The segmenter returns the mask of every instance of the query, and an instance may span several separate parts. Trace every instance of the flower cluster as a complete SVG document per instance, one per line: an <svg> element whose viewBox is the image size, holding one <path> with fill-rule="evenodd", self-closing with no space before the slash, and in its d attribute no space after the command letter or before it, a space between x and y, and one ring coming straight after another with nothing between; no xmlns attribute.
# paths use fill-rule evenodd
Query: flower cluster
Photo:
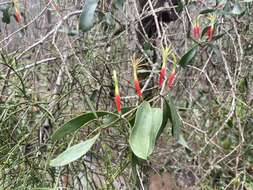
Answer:
<svg viewBox="0 0 253 190"><path fill-rule="evenodd" d="M170 55L171 54L173 58L173 63L171 64L173 64L171 72L168 78L168 89L170 90L173 86L174 81L176 73L176 66L177 62L176 57L174 53L170 53L172 52L169 47L168 49L167 47L163 49L162 52L163 61L161 71L160 69L159 86L162 87L165 79L166 73L166 66L168 62L168 59Z"/></svg>
<svg viewBox="0 0 253 190"><path fill-rule="evenodd" d="M160 73L160 75L159 84L161 88L163 84L166 76L166 66L168 62L169 56L172 55L173 61L172 69L170 74L168 78L168 89L170 90L173 86L174 81L176 73L176 64L177 62L175 54L169 48L165 47L167 48L162 49L162 53L163 59L162 67ZM136 58L135 54L132 58L133 75L134 85L136 92L139 97L139 98L143 99L143 97L137 72L139 67L141 66L140 64L142 60L141 58ZM113 77L115 90L114 88L115 97L114 98L118 113L121 114L121 100L119 90L119 86L117 76L117 74L115 70L113 70Z"/></svg>
<svg viewBox="0 0 253 190"><path fill-rule="evenodd" d="M205 33L207 40L207 41L211 41L213 38L213 37L215 30L215 23L216 19L215 15L210 14L207 18L209 21L209 25L208 23L207 29ZM192 34L194 39L199 40L201 36L201 31L200 20L200 16L202 15L198 15L196 19L194 19L193 23L193 27Z"/></svg>

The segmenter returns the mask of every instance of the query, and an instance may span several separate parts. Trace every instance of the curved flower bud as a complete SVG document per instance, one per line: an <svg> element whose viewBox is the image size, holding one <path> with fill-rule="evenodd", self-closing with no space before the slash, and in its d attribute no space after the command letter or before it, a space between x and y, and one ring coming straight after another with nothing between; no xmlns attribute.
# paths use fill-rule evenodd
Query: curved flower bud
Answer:
<svg viewBox="0 0 253 190"><path fill-rule="evenodd" d="M208 26L208 28L206 34L208 41L211 41L213 37L214 31L214 30L213 26Z"/></svg>
<svg viewBox="0 0 253 190"><path fill-rule="evenodd" d="M200 37L200 33L201 29L199 23L199 15L195 20L193 24L193 36L195 39L199 39Z"/></svg>
<svg viewBox="0 0 253 190"><path fill-rule="evenodd" d="M166 73L166 67L162 67L160 73L159 82L159 86L162 87L165 77Z"/></svg>
<svg viewBox="0 0 253 190"><path fill-rule="evenodd" d="M166 65L168 61L168 58L170 54L171 53L170 48L166 47L165 50L163 47L162 52L162 56L163 60L162 67L160 71L159 84L159 85L161 88L165 79L166 71Z"/></svg>
<svg viewBox="0 0 253 190"><path fill-rule="evenodd" d="M172 71L169 76L168 81L168 88L169 90L172 89L173 86L176 73L176 69L177 61L176 57L174 53L172 53L173 61L173 66Z"/></svg>
<svg viewBox="0 0 253 190"><path fill-rule="evenodd" d="M121 113L121 102L120 97L118 84L117 75L115 70L113 70L113 77L115 89L115 101L118 113Z"/></svg>
<svg viewBox="0 0 253 190"><path fill-rule="evenodd" d="M174 82L176 71L174 68L173 69L170 75L169 74L168 83L168 88L169 90L172 89Z"/></svg>
<svg viewBox="0 0 253 190"><path fill-rule="evenodd" d="M141 90L140 85L137 74L137 70L138 66L141 61L142 60L138 58L136 59L134 54L132 61L133 69L134 83L135 89L138 95L138 96L142 98L142 94Z"/></svg>
<svg viewBox="0 0 253 190"><path fill-rule="evenodd" d="M207 36L207 40L210 41L212 40L214 33L214 28L216 17L215 15L211 15L207 18L210 20L210 23L207 29L206 36Z"/></svg>
<svg viewBox="0 0 253 190"><path fill-rule="evenodd" d="M14 17L17 22L20 23L21 21L21 14L19 10L19 4L18 0L13 0L13 3L15 11Z"/></svg>
<svg viewBox="0 0 253 190"><path fill-rule="evenodd" d="M139 82L138 80L134 80L134 83L136 91L139 97L142 97L142 94Z"/></svg>
<svg viewBox="0 0 253 190"><path fill-rule="evenodd" d="M15 9L15 13L14 16L15 20L19 23L21 22L21 15L18 9Z"/></svg>

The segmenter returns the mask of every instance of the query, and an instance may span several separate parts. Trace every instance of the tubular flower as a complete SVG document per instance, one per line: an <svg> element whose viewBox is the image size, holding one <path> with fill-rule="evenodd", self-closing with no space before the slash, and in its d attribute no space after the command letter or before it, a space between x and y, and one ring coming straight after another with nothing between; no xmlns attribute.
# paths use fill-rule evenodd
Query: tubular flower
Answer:
<svg viewBox="0 0 253 190"><path fill-rule="evenodd" d="M121 104L119 90L118 84L117 75L115 70L113 70L113 77L115 89L115 101L118 113L120 114L121 112Z"/></svg>
<svg viewBox="0 0 253 190"><path fill-rule="evenodd" d="M162 67L160 71L159 84L160 87L162 87L165 77L166 73L166 66L170 52L171 52L169 47L168 49L166 46L166 48L162 50L162 52L163 62Z"/></svg>
<svg viewBox="0 0 253 190"><path fill-rule="evenodd" d="M135 58L135 56L134 54L132 61L133 68L134 84L136 92L137 92L138 96L142 98L142 94L141 90L140 85L137 74L137 70L138 66L141 61L141 59Z"/></svg>
<svg viewBox="0 0 253 190"><path fill-rule="evenodd" d="M15 8L15 13L14 17L17 22L20 23L21 21L21 15L19 10Z"/></svg>
<svg viewBox="0 0 253 190"><path fill-rule="evenodd" d="M214 31L214 27L212 26L208 26L207 33L206 33L208 41L211 41L213 37Z"/></svg>
<svg viewBox="0 0 253 190"><path fill-rule="evenodd" d="M13 0L13 4L15 9L15 13L14 16L15 20L19 23L21 22L21 14L19 10L19 4L18 0Z"/></svg>
<svg viewBox="0 0 253 190"><path fill-rule="evenodd" d="M134 83L136 91L139 97L142 97L142 94L139 82L138 80L134 80Z"/></svg>
<svg viewBox="0 0 253 190"><path fill-rule="evenodd" d="M197 17L194 22L193 25L193 36L195 39L199 39L200 37L200 29L201 31L199 23L199 17Z"/></svg>
<svg viewBox="0 0 253 190"><path fill-rule="evenodd" d="M168 83L168 88L169 90L172 89L174 82L176 71L174 68L173 69L170 75L169 74Z"/></svg>
<svg viewBox="0 0 253 190"><path fill-rule="evenodd" d="M173 86L176 73L176 66L177 62L175 54L174 53L172 54L173 58L173 66L172 71L169 76L168 81L168 88L169 90L172 89Z"/></svg>
<svg viewBox="0 0 253 190"><path fill-rule="evenodd" d="M211 41L213 37L214 31L214 26L216 18L214 15L210 15L208 18L210 21L210 23L207 29L206 35L209 42L210 41Z"/></svg>

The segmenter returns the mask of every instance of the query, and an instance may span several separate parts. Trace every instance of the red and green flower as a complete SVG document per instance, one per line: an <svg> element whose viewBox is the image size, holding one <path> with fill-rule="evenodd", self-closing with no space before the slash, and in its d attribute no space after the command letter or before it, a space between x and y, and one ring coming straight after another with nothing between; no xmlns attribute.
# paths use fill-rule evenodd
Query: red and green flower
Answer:
<svg viewBox="0 0 253 190"><path fill-rule="evenodd" d="M176 56L173 52L172 54L173 60L173 65L172 70L169 76L168 81L168 88L169 90L172 89L174 83L176 72L176 67L177 61Z"/></svg>
<svg viewBox="0 0 253 190"><path fill-rule="evenodd" d="M114 96L116 106L117 108L118 113L120 114L121 112L121 103L118 84L117 74L115 70L113 70L113 76L115 91L115 98Z"/></svg>
<svg viewBox="0 0 253 190"><path fill-rule="evenodd" d="M215 28L214 27L216 18L215 15L211 15L207 18L210 20L209 26L207 28L206 37L207 35L207 40L210 41L213 39L214 31L215 33Z"/></svg>
<svg viewBox="0 0 253 190"><path fill-rule="evenodd" d="M15 20L19 23L21 22L21 14L19 10L19 1L17 0L13 0L13 4L15 11L14 16Z"/></svg>
<svg viewBox="0 0 253 190"><path fill-rule="evenodd" d="M135 56L134 54L132 61L133 70L134 82L135 89L139 97L142 98L142 94L139 81L138 79L137 72L138 67L141 61L141 59L135 57Z"/></svg>
<svg viewBox="0 0 253 190"><path fill-rule="evenodd" d="M193 36L195 39L199 39L200 38L201 30L199 22L199 16L194 20L193 25Z"/></svg>
<svg viewBox="0 0 253 190"><path fill-rule="evenodd" d="M168 60L168 58L171 52L170 48L166 47L167 48L163 48L162 51L162 57L163 61L161 70L160 70L159 85L161 88L165 79L166 73L166 67Z"/></svg>

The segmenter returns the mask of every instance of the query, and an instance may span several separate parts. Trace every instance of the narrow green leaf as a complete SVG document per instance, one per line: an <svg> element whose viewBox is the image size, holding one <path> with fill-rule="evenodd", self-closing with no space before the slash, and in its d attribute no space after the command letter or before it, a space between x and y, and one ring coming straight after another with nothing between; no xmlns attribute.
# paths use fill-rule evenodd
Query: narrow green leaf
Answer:
<svg viewBox="0 0 253 190"><path fill-rule="evenodd" d="M170 116L169 108L168 110L166 100L163 106L163 118L162 123L157 136L158 138L160 136L167 124Z"/></svg>
<svg viewBox="0 0 253 190"><path fill-rule="evenodd" d="M66 165L78 159L82 156L86 154L90 149L92 146L96 141L100 134L99 132L97 135L92 138L85 141L81 143L75 145L69 148L68 148L54 159L50 161L50 166L57 167Z"/></svg>
<svg viewBox="0 0 253 190"><path fill-rule="evenodd" d="M199 46L195 46L191 49L184 55L183 56L180 60L179 63L180 66L185 67L193 60L196 55L198 47Z"/></svg>
<svg viewBox="0 0 253 190"><path fill-rule="evenodd" d="M81 14L79 23L79 27L83 32L87 32L88 31L93 27L95 18L95 11L99 0L86 0Z"/></svg>
<svg viewBox="0 0 253 190"><path fill-rule="evenodd" d="M202 11L198 14L208 14L216 11L215 10L215 9L206 9Z"/></svg>
<svg viewBox="0 0 253 190"><path fill-rule="evenodd" d="M2 21L3 23L10 24L10 18L9 7L5 7L7 8L3 10L3 14Z"/></svg>
<svg viewBox="0 0 253 190"><path fill-rule="evenodd" d="M52 140L54 141L62 139L62 138L68 134L75 132L77 130L87 123L91 121L96 119L96 117L94 113L92 112L88 112L86 113L85 113L72 119L66 123L61 127L57 130L55 132L52 136ZM97 117L101 117L105 115L111 114L112 115L117 115L110 112L97 112L96 111Z"/></svg>
<svg viewBox="0 0 253 190"><path fill-rule="evenodd" d="M215 41L221 38L226 34L224 33L214 36L212 40Z"/></svg>
<svg viewBox="0 0 253 190"><path fill-rule="evenodd" d="M176 108L173 101L172 100L170 96L169 94L166 98L166 103L169 115L168 113L168 119L171 121L172 125L172 133L173 137L177 140L178 143L189 149L189 148L186 141L185 140L182 133L181 134L181 129L183 125L181 120L180 119Z"/></svg>

